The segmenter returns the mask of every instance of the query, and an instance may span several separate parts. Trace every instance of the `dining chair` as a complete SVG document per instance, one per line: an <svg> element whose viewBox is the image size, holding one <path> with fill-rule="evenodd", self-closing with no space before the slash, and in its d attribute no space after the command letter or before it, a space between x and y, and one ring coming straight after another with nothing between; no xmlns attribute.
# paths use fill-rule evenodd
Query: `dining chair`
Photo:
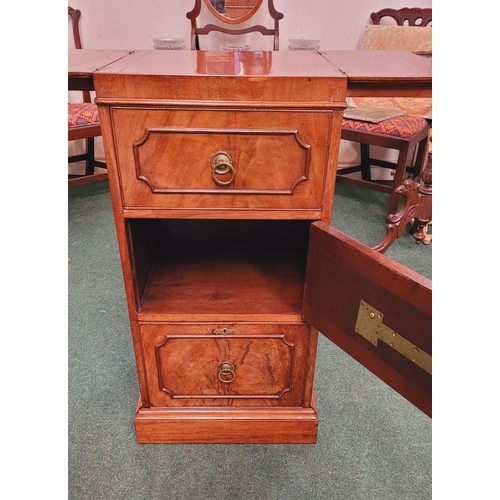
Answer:
<svg viewBox="0 0 500 500"><path fill-rule="evenodd" d="M236 28L232 26L244 23L254 16L261 6L264 0L234 0L223 2L217 0L195 0L194 8L185 15L191 22L191 50L200 50L199 35L207 35L213 31L231 35L242 35L255 32L260 32L263 36L273 36L273 50L279 50L279 21L285 16L276 10L273 0L267 0L269 13L274 22L274 26L270 28L260 25L254 25L243 28ZM202 27L198 26L197 19L200 14L202 5L203 1L209 12L224 24L207 24Z"/></svg>
<svg viewBox="0 0 500 500"><path fill-rule="evenodd" d="M395 21L398 26L417 26L426 27L432 25L432 8L411 8L405 7L399 9L389 8L385 8L377 12L373 12L370 16L374 25L380 25L383 18L389 18Z"/></svg>
<svg viewBox="0 0 500 500"><path fill-rule="evenodd" d="M106 163L95 159L95 138L101 136L101 128L97 106L92 100L89 91L82 91L82 97L81 102L71 103L68 104L68 141L85 140L85 149L83 153L68 156L68 164L85 161L85 172L82 174L74 174L68 175L68 181L69 185L81 184L101 180L107 179L107 172L100 173L96 173L95 167L106 168ZM81 14L80 10L68 6L68 14L71 19L71 23L74 41L76 49L82 49L82 45L79 24Z"/></svg>
<svg viewBox="0 0 500 500"><path fill-rule="evenodd" d="M391 194L387 214L397 213L400 196L396 190L407 176L418 177L426 160L426 152L429 132L431 127L429 108L431 99L426 100L398 98L400 99L378 99L372 100L378 109L396 108L405 113L373 123L362 119L344 117L342 126L341 139L360 144L360 163L353 166L338 167L336 180ZM374 29L365 31L362 49L387 49L387 46L365 46L367 33L372 34L376 28L383 34L390 31L390 50L408 50L413 45L412 52L419 53L426 52L426 56L431 56L431 50L421 51L421 42L412 30L410 37L406 37L405 43L398 47L394 37L394 30L381 25L381 20L388 17L393 19L403 32L409 33L408 26L429 30L432 22L432 9L411 8L385 9L371 14ZM372 178L372 167L380 167L391 170L392 179L376 180ZM384 159L382 153L387 156L387 149L397 150L397 161ZM354 106L370 104L370 99L358 100L354 99ZM426 113L414 113L415 106L418 110L420 100L426 109ZM419 30L427 45L430 33ZM383 148L376 157L371 147ZM348 176L353 173L360 173L361 176Z"/></svg>

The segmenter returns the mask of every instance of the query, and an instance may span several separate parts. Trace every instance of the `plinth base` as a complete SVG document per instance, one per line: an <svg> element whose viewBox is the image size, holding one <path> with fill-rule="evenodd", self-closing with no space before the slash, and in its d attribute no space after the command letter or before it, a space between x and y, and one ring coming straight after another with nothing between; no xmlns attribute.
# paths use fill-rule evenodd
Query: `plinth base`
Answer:
<svg viewBox="0 0 500 500"><path fill-rule="evenodd" d="M316 442L318 426L318 419L313 396L313 408L172 408L142 408L140 403L134 419L137 442L142 443L157 443L172 444L176 443L235 444L262 444L281 443L312 444Z"/></svg>

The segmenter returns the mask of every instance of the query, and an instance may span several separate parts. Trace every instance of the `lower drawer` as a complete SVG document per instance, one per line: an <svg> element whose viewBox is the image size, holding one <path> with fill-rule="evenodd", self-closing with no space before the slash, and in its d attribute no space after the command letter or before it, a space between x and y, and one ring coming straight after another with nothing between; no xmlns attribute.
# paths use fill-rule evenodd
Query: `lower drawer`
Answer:
<svg viewBox="0 0 500 500"><path fill-rule="evenodd" d="M141 330L150 404L155 407L190 406L302 406L310 397L314 364L314 356L308 356L312 342L309 326L302 324L266 325L248 324L226 325L193 324L189 325L148 323L141 323Z"/></svg>

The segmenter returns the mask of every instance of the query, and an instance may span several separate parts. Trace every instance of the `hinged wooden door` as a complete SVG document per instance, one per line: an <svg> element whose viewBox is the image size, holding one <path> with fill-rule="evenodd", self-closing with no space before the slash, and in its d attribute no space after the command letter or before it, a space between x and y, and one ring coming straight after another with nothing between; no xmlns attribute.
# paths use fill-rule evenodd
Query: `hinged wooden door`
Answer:
<svg viewBox="0 0 500 500"><path fill-rule="evenodd" d="M431 281L369 248L348 236L321 222L315 222L311 228L303 307L303 317L309 323L400 394L429 416L432 410L432 357L432 296Z"/></svg>

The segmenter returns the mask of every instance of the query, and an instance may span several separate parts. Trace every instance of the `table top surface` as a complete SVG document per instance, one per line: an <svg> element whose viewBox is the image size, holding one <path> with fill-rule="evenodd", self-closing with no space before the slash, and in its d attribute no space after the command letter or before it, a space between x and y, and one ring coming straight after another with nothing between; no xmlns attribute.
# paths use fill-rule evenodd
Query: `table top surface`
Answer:
<svg viewBox="0 0 500 500"><path fill-rule="evenodd" d="M81 78L91 80L94 74L113 74L171 76L184 75L232 76L253 77L261 76L272 77L348 77L348 95L373 95L370 91L375 90L378 95L430 96L432 83L432 60L406 51L382 50L349 50L312 52L292 51L259 52L201 51L185 50L181 51L70 49L68 59L68 76L73 84Z"/></svg>
<svg viewBox="0 0 500 500"><path fill-rule="evenodd" d="M432 59L420 56L407 51L385 50L345 50L341 51L322 51L322 55L335 66L348 76L350 81L385 80L403 80L428 81L432 79Z"/></svg>
<svg viewBox="0 0 500 500"><path fill-rule="evenodd" d="M83 49L68 49L68 76L74 78L76 77L87 78L91 77L94 72L103 67L130 54L131 51L125 50Z"/></svg>

